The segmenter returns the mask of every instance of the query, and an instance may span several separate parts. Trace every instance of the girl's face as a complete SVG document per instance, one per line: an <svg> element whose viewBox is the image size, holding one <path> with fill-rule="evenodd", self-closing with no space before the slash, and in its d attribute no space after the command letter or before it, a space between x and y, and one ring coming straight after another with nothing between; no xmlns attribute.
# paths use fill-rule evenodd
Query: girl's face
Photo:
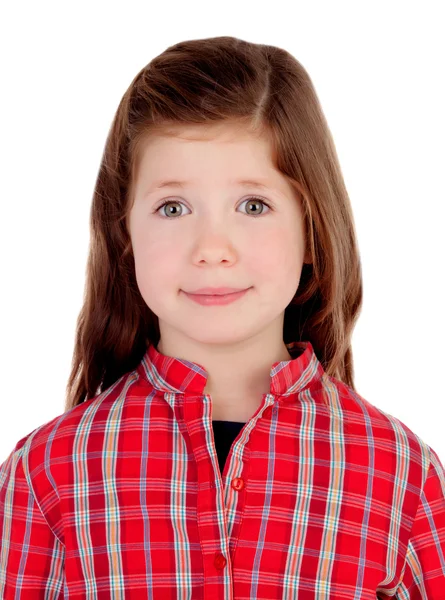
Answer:
<svg viewBox="0 0 445 600"><path fill-rule="evenodd" d="M136 278L141 295L150 309L158 316L161 335L165 332L169 339L228 345L267 331L267 336L278 334L282 340L284 311L297 291L305 253L302 205L297 193L272 164L269 142L230 124L225 123L211 126L189 126L178 129L178 137L150 136L144 145L134 186L134 202L129 217L129 228L135 261ZM192 292L200 288L222 286L249 290L243 297L230 304L203 306L192 301L184 292ZM159 187L159 182L173 180L183 184ZM263 183L266 187L257 187L254 183L240 184L241 180ZM159 208L166 199L169 205Z"/></svg>

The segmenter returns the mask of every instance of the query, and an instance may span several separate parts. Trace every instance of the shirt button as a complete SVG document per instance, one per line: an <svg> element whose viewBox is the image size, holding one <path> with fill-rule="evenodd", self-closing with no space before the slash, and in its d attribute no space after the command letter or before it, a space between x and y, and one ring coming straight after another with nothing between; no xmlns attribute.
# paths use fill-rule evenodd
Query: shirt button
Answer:
<svg viewBox="0 0 445 600"><path fill-rule="evenodd" d="M241 478L234 478L231 484L232 488L238 491L242 490L244 487L244 480Z"/></svg>
<svg viewBox="0 0 445 600"><path fill-rule="evenodd" d="M217 554L215 557L214 564L216 568L220 570L222 569L226 566L226 562L227 562L225 558L222 554Z"/></svg>

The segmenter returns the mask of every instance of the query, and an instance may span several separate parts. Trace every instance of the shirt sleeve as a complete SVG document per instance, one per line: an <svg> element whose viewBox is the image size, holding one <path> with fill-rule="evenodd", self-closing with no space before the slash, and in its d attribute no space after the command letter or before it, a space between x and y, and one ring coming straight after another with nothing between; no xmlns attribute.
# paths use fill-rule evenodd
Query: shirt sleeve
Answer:
<svg viewBox="0 0 445 600"><path fill-rule="evenodd" d="M0 598L4 600L28 600L39 598L50 600L59 600L63 598L64 564L64 546L51 529L48 524L37 502L26 478L23 466L23 446L18 448L20 441L14 450L0 467Z"/></svg>
<svg viewBox="0 0 445 600"><path fill-rule="evenodd" d="M400 600L445 600L445 472L438 456L434 450L428 446L431 460L421 494L416 516L413 525L408 545L402 578L397 588L395 599Z"/></svg>

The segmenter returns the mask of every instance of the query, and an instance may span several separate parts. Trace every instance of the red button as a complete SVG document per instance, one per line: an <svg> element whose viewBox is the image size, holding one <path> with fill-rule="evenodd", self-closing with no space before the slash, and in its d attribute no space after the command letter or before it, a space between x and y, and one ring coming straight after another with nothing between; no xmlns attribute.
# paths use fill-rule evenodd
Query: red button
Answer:
<svg viewBox="0 0 445 600"><path fill-rule="evenodd" d="M269 416L272 410L272 406L269 406L263 411L262 416L265 417Z"/></svg>
<svg viewBox="0 0 445 600"><path fill-rule="evenodd" d="M226 566L226 562L227 562L225 558L222 554L217 554L215 557L214 564L217 569L222 569Z"/></svg>
<svg viewBox="0 0 445 600"><path fill-rule="evenodd" d="M242 490L244 487L244 480L241 478L234 478L231 484L232 488L238 491Z"/></svg>

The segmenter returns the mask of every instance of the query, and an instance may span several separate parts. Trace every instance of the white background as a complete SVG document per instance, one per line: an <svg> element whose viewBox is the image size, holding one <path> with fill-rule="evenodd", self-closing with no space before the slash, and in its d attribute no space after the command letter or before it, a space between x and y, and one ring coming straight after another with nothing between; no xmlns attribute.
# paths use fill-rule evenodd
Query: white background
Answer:
<svg viewBox="0 0 445 600"><path fill-rule="evenodd" d="M254 42L281 46L293 54L310 73L331 129L354 211L363 270L364 304L353 338L356 388L371 404L400 419L445 459L444 315L444 171L445 107L444 76L444 18L439 15L443 2L296 2L175 3L131 2L16 2L3 5L0 38L2 86L1 95L1 343L0 464L23 436L62 413L74 342L75 323L82 301L88 244L91 197L105 141L119 101L138 71L168 46L187 39L230 35Z"/></svg>

